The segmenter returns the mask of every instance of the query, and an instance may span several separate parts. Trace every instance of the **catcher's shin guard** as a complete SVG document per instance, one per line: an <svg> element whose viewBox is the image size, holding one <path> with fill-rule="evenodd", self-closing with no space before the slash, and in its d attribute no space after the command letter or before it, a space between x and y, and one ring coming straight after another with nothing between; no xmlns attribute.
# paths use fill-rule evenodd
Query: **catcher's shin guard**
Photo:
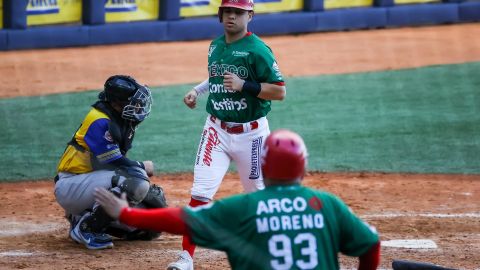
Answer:
<svg viewBox="0 0 480 270"><path fill-rule="evenodd" d="M112 178L112 188L119 188L121 192L125 192L127 196L127 200L132 204L135 205L143 201L149 192L150 184L148 177L143 169L135 167L130 167L124 170L117 170Z"/></svg>
<svg viewBox="0 0 480 270"><path fill-rule="evenodd" d="M109 216L101 206L96 203L90 215L86 216L81 222L83 223L81 225L82 231L97 233L103 233L108 226L114 219Z"/></svg>

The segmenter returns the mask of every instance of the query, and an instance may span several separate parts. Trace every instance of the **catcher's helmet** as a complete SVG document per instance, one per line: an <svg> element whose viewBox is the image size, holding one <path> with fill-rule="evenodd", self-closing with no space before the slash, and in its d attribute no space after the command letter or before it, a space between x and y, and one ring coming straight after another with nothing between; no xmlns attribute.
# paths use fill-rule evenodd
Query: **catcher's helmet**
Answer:
<svg viewBox="0 0 480 270"><path fill-rule="evenodd" d="M307 150L304 141L298 134L288 130L281 129L273 132L268 136L264 145L262 155L262 170L264 178L279 180L294 180L303 178L306 169L307 161Z"/></svg>
<svg viewBox="0 0 480 270"><path fill-rule="evenodd" d="M129 76L121 75L115 75L108 78L104 86L104 91L99 95L100 99L111 102L117 102L123 105L122 118L132 121L141 122L149 115L151 109L152 99L151 92L149 88L136 82L136 80Z"/></svg>
<svg viewBox="0 0 480 270"><path fill-rule="evenodd" d="M222 18L223 8L228 8L226 7L242 9L249 11L253 11L254 5L254 1L252 0L222 0L220 7L219 5L218 15L220 22L222 22Z"/></svg>

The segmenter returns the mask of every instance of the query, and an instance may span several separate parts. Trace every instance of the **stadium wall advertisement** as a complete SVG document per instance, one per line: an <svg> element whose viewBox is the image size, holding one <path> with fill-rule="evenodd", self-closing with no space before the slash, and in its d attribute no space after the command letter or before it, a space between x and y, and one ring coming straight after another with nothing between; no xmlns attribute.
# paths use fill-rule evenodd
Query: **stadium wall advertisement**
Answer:
<svg viewBox="0 0 480 270"><path fill-rule="evenodd" d="M108 0L105 6L105 22L126 22L130 21L153 20L159 20L159 0L126 0L122 1L114 0Z"/></svg>
<svg viewBox="0 0 480 270"><path fill-rule="evenodd" d="M27 18L27 25L29 26L51 24L74 23L80 23L82 14L82 0L29 0L26 8Z"/></svg>
<svg viewBox="0 0 480 270"><path fill-rule="evenodd" d="M211 39L222 33L222 28L216 16L221 0L0 0L0 50L10 50L65 47L127 43L173 41ZM255 15L249 29L260 35L271 35L397 27L472 22L480 22L480 0L423 0L255 0Z"/></svg>
<svg viewBox="0 0 480 270"><path fill-rule="evenodd" d="M222 0L181 0L180 3L181 3L180 16L183 17L194 17L203 16L216 15L218 11L218 7ZM303 9L304 0L256 0L255 3L255 13L271 13L276 12L295 11L299 11Z"/></svg>
<svg viewBox="0 0 480 270"><path fill-rule="evenodd" d="M342 8L363 7L368 7L373 6L373 0L324 0L324 9L328 10L329 9Z"/></svg>
<svg viewBox="0 0 480 270"><path fill-rule="evenodd" d="M394 0L395 4L415 4L426 3L430 3L441 2L440 0Z"/></svg>

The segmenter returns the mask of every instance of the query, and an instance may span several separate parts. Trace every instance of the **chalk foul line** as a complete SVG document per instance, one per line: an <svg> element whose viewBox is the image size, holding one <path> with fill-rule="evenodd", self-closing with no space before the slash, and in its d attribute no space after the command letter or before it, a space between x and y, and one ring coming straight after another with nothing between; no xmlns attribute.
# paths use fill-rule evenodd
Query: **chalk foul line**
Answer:
<svg viewBox="0 0 480 270"><path fill-rule="evenodd" d="M408 217L417 217L438 218L480 218L480 213L466 213L452 214L430 213L387 213L383 214L374 214L362 215L361 217L365 219L386 218Z"/></svg>

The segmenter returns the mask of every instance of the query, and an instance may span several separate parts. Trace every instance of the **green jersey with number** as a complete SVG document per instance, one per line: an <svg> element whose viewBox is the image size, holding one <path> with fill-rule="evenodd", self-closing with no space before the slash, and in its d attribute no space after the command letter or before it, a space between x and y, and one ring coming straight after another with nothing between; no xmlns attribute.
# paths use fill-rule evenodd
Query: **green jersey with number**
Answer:
<svg viewBox="0 0 480 270"><path fill-rule="evenodd" d="M380 240L374 229L360 219L337 197L329 193L311 189L300 185L290 186L270 186L263 190L252 193L238 195L196 208L185 208L185 220L190 229L192 240L197 245L226 252L232 269L339 269L337 256L339 252L351 256L361 256Z"/></svg>
<svg viewBox="0 0 480 270"><path fill-rule="evenodd" d="M209 94L206 108L207 112L222 120L229 122L245 123L267 115L270 110L271 101L261 99L245 93L224 89L223 80L224 71L228 71L235 74L242 79L249 81L283 84L283 78L272 52L270 48L256 35L250 33L241 39L229 44L226 43L224 35L212 41L209 49L208 56L209 86Z"/></svg>

